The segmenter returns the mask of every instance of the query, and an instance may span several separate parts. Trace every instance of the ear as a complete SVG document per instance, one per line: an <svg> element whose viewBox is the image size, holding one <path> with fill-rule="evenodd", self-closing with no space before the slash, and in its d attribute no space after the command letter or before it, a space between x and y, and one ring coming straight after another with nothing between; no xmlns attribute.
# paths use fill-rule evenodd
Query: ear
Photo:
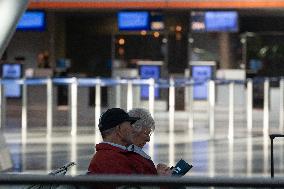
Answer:
<svg viewBox="0 0 284 189"><path fill-rule="evenodd" d="M120 124L116 127L116 132L119 137L123 137L123 130Z"/></svg>

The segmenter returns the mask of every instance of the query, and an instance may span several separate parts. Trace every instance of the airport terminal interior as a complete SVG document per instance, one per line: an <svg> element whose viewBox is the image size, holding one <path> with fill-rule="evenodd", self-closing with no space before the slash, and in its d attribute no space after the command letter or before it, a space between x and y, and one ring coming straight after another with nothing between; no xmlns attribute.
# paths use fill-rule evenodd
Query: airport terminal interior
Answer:
<svg viewBox="0 0 284 189"><path fill-rule="evenodd" d="M72 176L86 174L91 159L95 152L95 145L102 140L98 128L100 115L109 108L118 107L128 111L134 108L145 108L151 113L155 121L155 130L150 142L144 147L145 152L151 156L155 164L162 163L173 166L181 159L194 166L184 177L198 176L205 177L257 177L270 178L273 170L275 177L280 178L284 176L284 68L284 24L284 1L241 1L233 0L229 2L172 0L164 1L109 0L111 1L89 0L74 1L70 0L24 0L20 4L15 0L9 1L18 3L13 14L5 15L9 6L0 0L0 52L1 62L0 113L0 169L4 173L15 174L36 174L45 175L70 161L77 164L67 173Z"/></svg>

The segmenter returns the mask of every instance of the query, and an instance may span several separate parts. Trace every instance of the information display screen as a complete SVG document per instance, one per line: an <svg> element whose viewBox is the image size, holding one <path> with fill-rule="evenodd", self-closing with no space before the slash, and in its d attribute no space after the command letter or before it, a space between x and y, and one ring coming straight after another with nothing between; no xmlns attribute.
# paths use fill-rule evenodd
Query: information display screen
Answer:
<svg viewBox="0 0 284 189"><path fill-rule="evenodd" d="M140 30L149 30L150 28L150 16L149 12L145 11L122 11L118 13L118 26L119 30L126 30L131 31L131 30L135 31Z"/></svg>
<svg viewBox="0 0 284 189"><path fill-rule="evenodd" d="M19 21L17 26L17 30L37 30L41 31L45 30L46 25L45 22L45 13L42 11L26 11L23 15Z"/></svg>
<svg viewBox="0 0 284 189"><path fill-rule="evenodd" d="M192 77L194 81L194 82L199 83L205 82L202 84L194 85L193 90L193 96L194 100L206 100L208 97L208 86L206 81L212 78L213 68L212 66L198 66L194 65L193 67L192 65Z"/></svg>
<svg viewBox="0 0 284 189"><path fill-rule="evenodd" d="M148 78L159 79L160 77L160 66L154 65L142 65L139 67L140 77L142 79L150 79ZM149 97L149 87L147 86L143 86L142 84L141 88L140 93L141 98L144 99L148 99ZM160 92L158 88L155 88L155 90L154 94L155 98L159 98L160 96Z"/></svg>
<svg viewBox="0 0 284 189"><path fill-rule="evenodd" d="M22 65L20 64L3 64L2 67L2 78L5 79L17 79L21 78L22 74ZM21 86L18 84L5 84L4 87L5 97L7 97L16 98L21 97Z"/></svg>
<svg viewBox="0 0 284 189"><path fill-rule="evenodd" d="M239 29L238 24L238 13L235 11L208 11L204 12L200 11L195 11L191 13L191 30L194 32L238 32Z"/></svg>
<svg viewBox="0 0 284 189"><path fill-rule="evenodd" d="M233 11L221 11L215 12L213 11L209 11L205 13L205 21L206 29L208 32L213 31L220 32L224 31L224 32L228 31L229 32L237 32L238 30L238 16L237 12Z"/></svg>

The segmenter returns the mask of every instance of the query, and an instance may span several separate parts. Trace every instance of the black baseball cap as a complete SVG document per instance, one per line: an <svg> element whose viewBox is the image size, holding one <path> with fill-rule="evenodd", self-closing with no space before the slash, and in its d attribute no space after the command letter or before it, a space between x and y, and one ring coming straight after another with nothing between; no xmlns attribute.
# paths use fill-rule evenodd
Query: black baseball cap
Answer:
<svg viewBox="0 0 284 189"><path fill-rule="evenodd" d="M117 108L113 108L109 109L101 115L101 117L99 123L99 129L101 132L115 127L120 124L126 121L128 121L132 124L136 122L136 121L140 119L141 118L134 117L130 117L123 109Z"/></svg>

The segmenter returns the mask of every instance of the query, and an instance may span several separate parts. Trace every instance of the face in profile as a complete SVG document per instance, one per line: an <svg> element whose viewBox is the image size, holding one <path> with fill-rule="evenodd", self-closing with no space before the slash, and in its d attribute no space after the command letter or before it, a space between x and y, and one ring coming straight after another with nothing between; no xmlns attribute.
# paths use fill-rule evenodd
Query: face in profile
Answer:
<svg viewBox="0 0 284 189"><path fill-rule="evenodd" d="M131 122L124 122L119 125L119 131L120 129L119 133L121 137L123 142L124 142L128 145L132 144L134 139L136 135L136 133L134 129L130 123Z"/></svg>
<svg viewBox="0 0 284 189"><path fill-rule="evenodd" d="M143 128L142 130L137 132L136 136L134 137L133 144L141 148L143 148L144 147L146 143L150 141L150 137L152 133L152 130L149 128Z"/></svg>

